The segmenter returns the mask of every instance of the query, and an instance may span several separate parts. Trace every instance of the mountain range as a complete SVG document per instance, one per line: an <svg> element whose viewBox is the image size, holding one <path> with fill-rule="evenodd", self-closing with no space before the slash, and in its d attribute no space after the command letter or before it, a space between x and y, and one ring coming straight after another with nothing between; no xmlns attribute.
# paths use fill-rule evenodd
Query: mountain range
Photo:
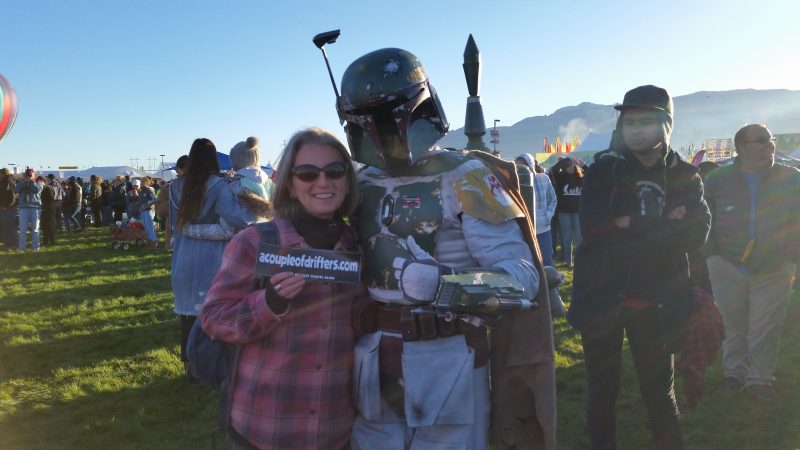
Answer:
<svg viewBox="0 0 800 450"><path fill-rule="evenodd" d="M800 133L800 91L778 89L770 90L742 89L725 91L705 91L674 97L674 125L671 144L674 149L686 151L691 144L698 150L707 139L718 139L731 138L740 127L749 123L765 123L774 134L791 133ZM607 134L614 129L618 112L612 106L584 102L574 106L568 106L558 109L549 115L528 117L510 126L497 127L501 137L496 149L508 159L524 152L541 152L543 148L543 138L547 138L549 143L555 143L556 137L560 137L562 142L571 142L576 134L582 142L590 133ZM438 144L443 147L464 148L466 137L461 128L449 132ZM488 129L484 140L491 149Z"/></svg>

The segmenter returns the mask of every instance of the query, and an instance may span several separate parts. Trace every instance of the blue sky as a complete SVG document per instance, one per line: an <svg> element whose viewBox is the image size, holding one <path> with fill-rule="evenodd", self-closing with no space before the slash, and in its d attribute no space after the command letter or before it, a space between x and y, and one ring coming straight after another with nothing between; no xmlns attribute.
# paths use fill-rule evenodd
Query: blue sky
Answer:
<svg viewBox="0 0 800 450"><path fill-rule="evenodd" d="M149 159L172 161L188 151L194 137L209 137L223 153L251 134L260 137L262 160L276 160L285 139L302 127L321 126L344 138L334 108L334 97L321 55L310 40L317 33L339 28L343 35L328 50L337 85L346 66L360 55L382 47L401 47L418 55L441 97L452 129L462 127L467 93L461 63L468 34L473 33L483 59L481 95L487 123L499 118L502 126L584 101L609 104L620 101L625 91L640 84L659 84L678 96L698 91L744 88L800 88L797 60L800 37L797 24L800 2L788 0L771 2L686 0L663 2L635 1L406 1L400 2L226 1L29 1L7 1L2 12L0 71L18 91L19 111L14 128L0 145L1 167L11 163L44 168L65 165L128 165L133 157L147 169Z"/></svg>

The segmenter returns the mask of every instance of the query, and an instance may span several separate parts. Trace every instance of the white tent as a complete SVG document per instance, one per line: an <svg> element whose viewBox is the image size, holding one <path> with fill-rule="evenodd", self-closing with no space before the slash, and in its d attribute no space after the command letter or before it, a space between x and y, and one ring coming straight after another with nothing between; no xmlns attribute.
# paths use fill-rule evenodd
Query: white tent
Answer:
<svg viewBox="0 0 800 450"><path fill-rule="evenodd" d="M57 171L49 170L40 172L44 176L51 173L58 178L80 177L88 181L91 175L99 176L106 180L111 180L117 176L129 176L132 178L138 178L150 175L148 172L141 171L129 166L107 166L103 167L94 167L83 170L71 170Z"/></svg>

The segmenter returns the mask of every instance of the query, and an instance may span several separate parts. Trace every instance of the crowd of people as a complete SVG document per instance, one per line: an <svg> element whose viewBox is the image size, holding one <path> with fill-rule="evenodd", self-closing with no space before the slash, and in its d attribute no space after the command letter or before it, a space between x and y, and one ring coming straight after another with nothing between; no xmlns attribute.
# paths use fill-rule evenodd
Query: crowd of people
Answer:
<svg viewBox="0 0 800 450"><path fill-rule="evenodd" d="M449 128L441 104L417 58L402 49L382 49L360 57L345 72L336 110L346 125L349 149L329 132L314 127L297 132L286 145L273 180L260 170L258 140L251 137L230 149L234 172L221 175L213 142L198 138L178 164L179 177L164 187L147 178L142 180L44 180L29 169L16 184L6 170L0 180L0 221L4 244L25 250L28 229L37 250L40 211L46 245L54 243L60 215L68 228L79 231L89 219L81 207L90 206L92 222L99 226L127 217L140 219L155 242L154 217L159 217L171 244L174 311L180 318L181 355L189 381L197 379L187 362L186 344L193 326L238 348L226 389L230 399L226 430L231 448L356 449L488 449L555 448L556 398L552 316L563 315L580 332L587 377L586 415L591 449L616 449L615 405L621 386L623 338L627 337L655 448L684 449L674 384L674 354L688 351L692 330L698 314L717 314L714 305L697 306L713 292L724 326L722 387L732 395L742 391L761 401L776 398L774 371L783 319L800 255L800 172L775 162L775 139L764 125L747 125L733 139L738 155L730 165L701 172L670 148L675 112L667 90L645 85L625 93L610 146L590 164L564 157L546 174L530 154L521 155L512 163L486 153L441 150L435 144ZM318 280L301 268L257 276L255 268L268 226L275 232L278 246L298 251L361 252L361 284ZM507 289L523 291L528 303L510 300L496 293L501 313L484 298L470 304L470 283L450 275L506 276ZM574 270L572 300L567 312L547 273L556 262ZM462 287L461 304L441 303L444 278ZM8 240L12 212L19 215L17 241Z"/></svg>
<svg viewBox="0 0 800 450"><path fill-rule="evenodd" d="M38 251L41 245L50 246L56 244L56 235L61 232L80 232L88 225L99 227L113 225L130 219L143 221L151 247L155 247L157 241L155 216L153 210L156 198L165 183L149 176L139 179L132 179L128 176L117 176L110 182L92 174L86 183L81 177L71 177L61 180L51 173L43 177L30 168L15 178L6 167L0 170L0 238L5 249L25 251L28 246L28 234L30 233L31 250Z"/></svg>

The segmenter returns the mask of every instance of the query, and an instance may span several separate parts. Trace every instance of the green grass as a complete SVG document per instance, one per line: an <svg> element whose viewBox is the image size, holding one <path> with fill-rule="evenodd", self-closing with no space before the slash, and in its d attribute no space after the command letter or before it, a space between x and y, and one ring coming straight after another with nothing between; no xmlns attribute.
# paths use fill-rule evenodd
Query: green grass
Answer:
<svg viewBox="0 0 800 450"><path fill-rule="evenodd" d="M61 234L61 244L35 253L0 252L0 449L150 449L211 448L208 441L216 416L216 393L185 381L178 355L178 323L172 312L168 253L139 250L117 251L108 249L109 229L87 229L79 234ZM800 318L800 302L795 298L789 307L777 375L781 399L775 403L753 402L742 396L725 398L719 384L721 373L718 363L707 375L706 395L697 410L681 417L688 449L776 449L800 449L800 328L794 325ZM559 428L559 449L587 449L584 413L585 376L579 337L561 318L554 322L557 344ZM617 407L620 449L648 449L650 444L647 422L629 356L626 352L622 393ZM567 273L568 283L561 289L567 302L571 278Z"/></svg>

